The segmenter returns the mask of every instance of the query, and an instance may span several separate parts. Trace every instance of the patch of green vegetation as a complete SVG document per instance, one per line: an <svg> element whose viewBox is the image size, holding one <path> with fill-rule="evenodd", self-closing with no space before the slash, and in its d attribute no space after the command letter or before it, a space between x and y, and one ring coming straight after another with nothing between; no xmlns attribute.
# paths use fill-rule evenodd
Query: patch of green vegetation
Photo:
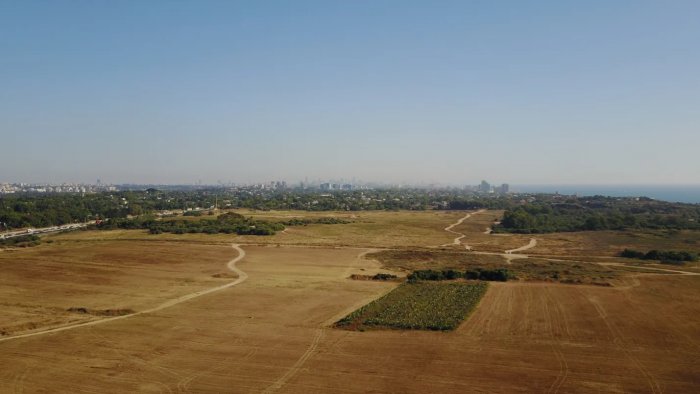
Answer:
<svg viewBox="0 0 700 394"><path fill-rule="evenodd" d="M698 261L698 254L693 252L683 251L675 251L651 250L645 253L643 252L630 249L624 249L620 254L621 257L645 260L656 260L668 264L682 264L685 262L689 262Z"/></svg>
<svg viewBox="0 0 700 394"><path fill-rule="evenodd" d="M531 257L526 259L518 259L509 264L500 256L465 253L460 251L417 249L407 249L403 250L384 250L368 254L366 258L375 259L381 262L385 269L408 271L414 272L420 270L457 271L464 274L468 272L480 272L506 270L510 278L525 281L541 281L580 284L605 284L617 278L619 274L616 270L598 264L575 261L553 261ZM465 276L469 279L476 279L473 273Z"/></svg>
<svg viewBox="0 0 700 394"><path fill-rule="evenodd" d="M418 281L436 281L460 279L462 278L471 280L494 281L499 281L504 282L514 277L506 268L490 269L477 268L463 272L451 269L447 270L434 270L430 269L426 270L418 270L408 275L408 280L413 282Z"/></svg>
<svg viewBox="0 0 700 394"><path fill-rule="evenodd" d="M416 283L404 283L386 295L357 310L336 323L336 327L358 330L369 328L384 328L452 331L463 321L476 306L485 293L488 286L486 282L450 282L446 283L428 282L418 282Z"/></svg>
<svg viewBox="0 0 700 394"><path fill-rule="evenodd" d="M27 235L5 239L0 239L0 248L7 247L12 247L23 248L36 246L41 243L40 237L36 235Z"/></svg>
<svg viewBox="0 0 700 394"><path fill-rule="evenodd" d="M320 218L296 218L285 221L279 222L286 226L305 226L311 224L347 224L352 222L338 218L330 217L324 217Z"/></svg>
<svg viewBox="0 0 700 394"><path fill-rule="evenodd" d="M610 230L649 229L670 229L674 230L689 229L700 229L700 205L663 202L644 198L618 198L598 196L555 200L552 196L541 196L542 200L522 205L506 211L500 224L493 228L493 232L526 233L543 233Z"/></svg>
<svg viewBox="0 0 700 394"><path fill-rule="evenodd" d="M99 310L91 309L83 307L72 307L67 309L68 312L82 314L88 314L98 316L109 316L107 317L129 315L135 313L135 311L131 309L111 309Z"/></svg>
<svg viewBox="0 0 700 394"><path fill-rule="evenodd" d="M113 219L102 223L96 226L97 229L109 230L114 229L148 229L152 234L169 233L179 234L192 233L197 233L216 234L220 233L244 235L273 235L276 231L280 231L284 229L284 225L278 223L254 220L235 213L226 213L214 219L190 220L157 220L151 217L142 217L131 219Z"/></svg>
<svg viewBox="0 0 700 394"><path fill-rule="evenodd" d="M358 280L362 280L383 281L391 281L399 279L396 275L383 273L379 273L374 275L370 275L352 274L349 279Z"/></svg>

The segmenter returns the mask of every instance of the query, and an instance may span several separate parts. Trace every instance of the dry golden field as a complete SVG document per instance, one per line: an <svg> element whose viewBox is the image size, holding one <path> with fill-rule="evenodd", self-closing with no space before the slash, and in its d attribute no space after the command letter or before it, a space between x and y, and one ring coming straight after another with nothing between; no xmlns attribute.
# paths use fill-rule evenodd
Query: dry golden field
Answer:
<svg viewBox="0 0 700 394"><path fill-rule="evenodd" d="M150 234L140 231L84 231L50 236L38 247L0 252L0 331L0 392L52 392L81 393L164 392L168 393L275 392L308 393L349 392L533 392L587 393L614 392L691 393L700 391L700 277L697 266L633 265L613 257L622 247L698 248L696 233L662 234L583 233L536 235L535 247L510 254L503 252L527 245L532 237L491 235L484 232L501 213L486 211L474 214L450 229L467 212L242 212L258 218L342 216L353 224L295 226L272 237ZM404 271L421 267L475 266L503 266L520 273L520 281L492 284L474 313L453 333L390 330L350 331L329 328L335 321L394 288L398 283L350 280L349 275ZM538 276L553 270L581 279L609 275L604 286L556 283L556 279ZM67 311L71 308L84 308L88 313Z"/></svg>

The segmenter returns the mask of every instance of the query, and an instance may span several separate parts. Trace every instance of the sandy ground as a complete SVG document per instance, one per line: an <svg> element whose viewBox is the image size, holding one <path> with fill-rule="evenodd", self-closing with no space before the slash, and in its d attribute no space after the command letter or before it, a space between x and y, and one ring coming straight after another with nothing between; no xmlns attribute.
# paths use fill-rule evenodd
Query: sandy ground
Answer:
<svg viewBox="0 0 700 394"><path fill-rule="evenodd" d="M209 245L136 241L126 242L77 242L48 244L33 248L12 251L0 254L0 294L0 334L22 333L48 327L53 327L96 319L93 315L69 313L68 308L87 308L92 310L127 309L139 311L157 306L187 294L211 288L229 282L230 278L216 279L215 275L229 272L224 263L237 255L230 245Z"/></svg>
<svg viewBox="0 0 700 394"><path fill-rule="evenodd" d="M534 392L587 393L610 392L692 393L700 388L700 276L680 274L636 274L624 286L608 288L592 286L510 282L493 284L472 317L452 333L397 331L351 332L329 328L330 324L361 305L391 290L397 284L346 279L353 273L370 274L381 271L377 262L362 258L369 248L241 245L246 256L234 264L246 281L157 309L164 301L233 282L235 278L212 279L214 273L227 272L227 264L238 255L229 244L211 245L163 242L166 246L121 251L116 245L131 245L132 241L95 241L76 251L67 244L1 255L0 291L4 300L21 299L20 306L3 305L4 310L39 315L44 312L21 306L45 304L57 309L80 302L96 308L118 305L146 313L100 324L0 342L0 392L116 393L121 392L280 392L303 393L351 392ZM464 213L447 217L439 231L462 217ZM101 264L99 257L110 256L111 264ZM482 222L473 231L484 237ZM469 218L453 230L469 226Z"/></svg>
<svg viewBox="0 0 700 394"><path fill-rule="evenodd" d="M699 312L698 304L682 303L680 299L697 301L698 278L656 277L641 280L642 285L624 290L577 286L534 284L494 284L471 320L452 333L398 333L387 331L341 334L335 333L319 346L319 354L307 363L308 370L289 383L289 392L304 392L308 386L323 386L325 390L342 390L359 391L363 388L379 391L410 392L663 392L671 393L696 392L700 379L700 369L696 364L700 349L698 339L699 327L693 316ZM679 301L668 302L669 296Z"/></svg>
<svg viewBox="0 0 700 394"><path fill-rule="evenodd" d="M64 392L153 392L186 390L217 392L257 392L280 385L294 376L289 372L304 355L311 357L310 347L332 330L323 326L392 288L396 284L346 280L349 273L378 271L377 263L357 258L365 249L321 249L261 247L245 247L248 254L238 265L248 276L248 280L241 284L154 312L95 326L80 327L67 331L0 342L0 363L4 366L0 372L0 382L11 391L35 392L45 390Z"/></svg>

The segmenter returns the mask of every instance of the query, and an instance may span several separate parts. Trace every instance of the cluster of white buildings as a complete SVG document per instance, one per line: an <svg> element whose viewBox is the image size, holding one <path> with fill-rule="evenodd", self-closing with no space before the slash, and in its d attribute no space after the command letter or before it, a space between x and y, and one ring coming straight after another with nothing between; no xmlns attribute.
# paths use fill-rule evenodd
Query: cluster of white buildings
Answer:
<svg viewBox="0 0 700 394"><path fill-rule="evenodd" d="M480 184L475 186L465 186L464 190L468 191L480 193L508 194L510 191L509 184L505 183L499 186L490 184L486 181L482 180Z"/></svg>
<svg viewBox="0 0 700 394"><path fill-rule="evenodd" d="M336 190L346 190L346 191L354 189L352 184L348 184L332 183L328 182L326 183L322 183L319 185L319 189L323 191Z"/></svg>
<svg viewBox="0 0 700 394"><path fill-rule="evenodd" d="M117 187L110 185L71 184L62 184L58 185L46 184L9 183L8 183L0 183L0 194L31 193L91 193L105 191L117 191Z"/></svg>

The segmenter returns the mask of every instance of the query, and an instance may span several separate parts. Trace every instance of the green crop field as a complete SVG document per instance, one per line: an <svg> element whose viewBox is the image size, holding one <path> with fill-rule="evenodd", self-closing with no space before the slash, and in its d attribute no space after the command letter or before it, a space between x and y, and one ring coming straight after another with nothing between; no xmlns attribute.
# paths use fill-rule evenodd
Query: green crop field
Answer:
<svg viewBox="0 0 700 394"><path fill-rule="evenodd" d="M453 330L462 322L475 307L487 290L487 282L475 282L471 283L463 282L435 283L420 282L422 283L405 283L398 287L388 294L355 311L336 323L336 327L354 330L361 330L369 328L419 329L424 330Z"/></svg>

